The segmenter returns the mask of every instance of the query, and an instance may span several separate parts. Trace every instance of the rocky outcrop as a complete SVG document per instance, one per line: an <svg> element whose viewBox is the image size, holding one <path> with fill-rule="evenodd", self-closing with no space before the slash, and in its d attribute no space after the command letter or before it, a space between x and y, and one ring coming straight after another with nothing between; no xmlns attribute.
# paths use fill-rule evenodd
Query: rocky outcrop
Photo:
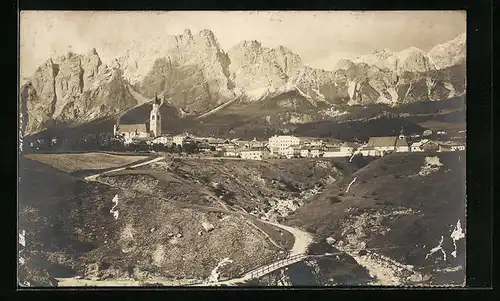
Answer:
<svg viewBox="0 0 500 301"><path fill-rule="evenodd" d="M33 76L21 89L21 102L24 113L24 129L26 134L42 130L56 123L80 123L104 116L110 116L135 105L138 101L130 94L127 84L123 79L119 69L106 66L101 61L96 51L93 49L85 54L77 54L70 52L63 56L54 59L50 59L43 65L38 68Z"/></svg>
<svg viewBox="0 0 500 301"><path fill-rule="evenodd" d="M203 30L194 36L189 29L182 34L173 36L166 36L160 40L149 40L147 44L132 44L125 54L117 60L124 71L124 75L137 89L140 93L151 98L156 93L163 93L176 106L188 112L201 112L214 107L234 97L232 90L233 86L230 80L228 71L229 59L226 53L221 50L217 40L211 30Z"/></svg>
<svg viewBox="0 0 500 301"><path fill-rule="evenodd" d="M285 108L294 108L294 112L304 114L299 119L303 121L326 117L320 112L337 109L343 105L363 105L377 103L393 105L423 101L436 101L455 97L465 94L465 33L450 42L436 46L427 54L414 46L396 53L384 48L353 60L341 59L332 71L310 68L302 63L300 56L283 47L267 48L257 41L244 41L233 47L226 53L221 49L215 35L209 30L203 30L196 34L186 29L182 35L169 35L139 43L133 41L123 55L114 60L111 67L105 66L94 49L83 55L71 53L56 59L50 59L36 71L30 82L21 88L21 111L25 121L22 125L28 133L49 127L56 123L63 122L76 124L120 112L158 94L183 117L191 115L204 116L209 112L222 111L226 108L236 109L257 103L252 107L281 110ZM148 112L133 122L142 122L149 117ZM135 88L130 89L128 82Z"/></svg>
<svg viewBox="0 0 500 301"><path fill-rule="evenodd" d="M437 69L442 69L450 67L457 65L465 65L466 61L466 34L464 33L454 39L448 42L441 44L437 45L430 50L428 54L427 54L431 61Z"/></svg>
<svg viewBox="0 0 500 301"><path fill-rule="evenodd" d="M355 63L364 63L370 66L375 66L380 69L387 69L398 73L411 72L425 72L434 69L434 65L430 61L429 57L421 50L415 47L411 47L398 52L393 52L387 49L377 50L371 54L362 56L355 60Z"/></svg>
<svg viewBox="0 0 500 301"><path fill-rule="evenodd" d="M231 64L229 65L230 79L235 83L236 87L243 89L243 92L252 98L257 99L264 95L267 91L274 91L287 83L289 78L295 70L303 66L301 59L298 55L293 53L288 49L282 46L277 47L272 49L263 47L258 41L243 41L229 50L228 54Z"/></svg>

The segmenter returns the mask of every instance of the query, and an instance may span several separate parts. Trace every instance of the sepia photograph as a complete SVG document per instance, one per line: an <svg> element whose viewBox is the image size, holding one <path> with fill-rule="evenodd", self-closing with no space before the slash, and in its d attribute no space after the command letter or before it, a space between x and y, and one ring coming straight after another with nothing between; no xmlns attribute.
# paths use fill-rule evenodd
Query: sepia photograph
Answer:
<svg viewBox="0 0 500 301"><path fill-rule="evenodd" d="M18 287L330 287L464 287L466 283L466 11L40 11L19 12L17 263Z"/></svg>

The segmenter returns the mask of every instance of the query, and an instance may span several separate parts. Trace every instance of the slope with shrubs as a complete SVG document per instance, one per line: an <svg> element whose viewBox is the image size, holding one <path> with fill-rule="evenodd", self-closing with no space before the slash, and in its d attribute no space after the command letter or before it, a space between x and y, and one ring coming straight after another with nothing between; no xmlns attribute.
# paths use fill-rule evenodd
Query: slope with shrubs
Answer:
<svg viewBox="0 0 500 301"><path fill-rule="evenodd" d="M19 265L20 282L26 281L33 285L56 286L56 278L65 278L77 276L92 280L134 279L138 281L147 281L157 279L206 279L221 260L227 257L234 262L219 269L221 278L236 276L252 268L274 260L284 252L273 245L265 235L250 225L240 216L181 207L165 198L154 196L154 191L146 193L136 189L125 189L96 182L86 182L38 161L20 157L19 230L25 232L26 243L21 255L25 262ZM118 212L116 219L112 214Z"/></svg>
<svg viewBox="0 0 500 301"><path fill-rule="evenodd" d="M457 239L455 248L452 234L459 222L462 232L465 228L465 151L451 153L395 153L374 161L343 180L333 184L302 207L286 222L290 225L303 227L316 234L320 240L327 238L337 246L358 250L371 250L404 264L415 266L421 275L425 275L423 282L437 284L462 284L465 276L465 239ZM444 239L441 244L443 252L439 249L441 237Z"/></svg>

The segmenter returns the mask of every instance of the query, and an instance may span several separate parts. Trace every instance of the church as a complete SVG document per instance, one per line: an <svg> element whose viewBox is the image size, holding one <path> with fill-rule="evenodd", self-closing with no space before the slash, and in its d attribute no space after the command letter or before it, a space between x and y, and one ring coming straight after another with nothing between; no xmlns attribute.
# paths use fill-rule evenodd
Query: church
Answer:
<svg viewBox="0 0 500 301"><path fill-rule="evenodd" d="M161 136L161 115L159 109L162 104L156 95L154 100L150 114L149 124L144 123L142 124L120 124L118 118L118 122L114 126L113 132L115 136L121 136L125 139L125 143L128 144L134 141L146 141Z"/></svg>

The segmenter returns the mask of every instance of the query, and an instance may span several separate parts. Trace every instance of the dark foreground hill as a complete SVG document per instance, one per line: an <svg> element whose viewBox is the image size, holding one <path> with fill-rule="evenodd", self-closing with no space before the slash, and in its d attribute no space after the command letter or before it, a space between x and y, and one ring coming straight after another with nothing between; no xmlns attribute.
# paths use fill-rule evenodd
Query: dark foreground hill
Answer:
<svg viewBox="0 0 500 301"><path fill-rule="evenodd" d="M290 225L303 227L316 234L319 240L323 241L328 238L329 243L341 249L354 250L351 253L370 263L394 267L395 275L402 275L399 269L417 272L421 275L420 279L399 279L402 284L413 281L422 284L463 284L465 277L465 239L459 236L465 228L465 208L466 204L465 191L465 151L452 153L401 153L393 154L375 161L340 181L331 185L322 193L313 198L287 220Z"/></svg>
<svg viewBox="0 0 500 301"><path fill-rule="evenodd" d="M206 279L221 260L228 258L234 262L219 270L221 277L235 276L261 264L274 260L282 251L270 242L266 236L237 215L228 215L220 212L183 206L175 201L188 202L183 196L187 195L193 198L192 203L202 204L207 202L202 194L194 186L184 183L179 184L176 179L165 179L169 187L170 199L158 196L159 187L146 192L139 189L115 187L96 182L87 182L40 162L24 157L20 159L19 229L25 232L26 245L21 256L25 262L20 265L20 281L27 281L33 286L55 286L55 278L68 278L76 276L94 280L132 279L138 281L154 281L158 279ZM112 211L118 212L116 218Z"/></svg>

